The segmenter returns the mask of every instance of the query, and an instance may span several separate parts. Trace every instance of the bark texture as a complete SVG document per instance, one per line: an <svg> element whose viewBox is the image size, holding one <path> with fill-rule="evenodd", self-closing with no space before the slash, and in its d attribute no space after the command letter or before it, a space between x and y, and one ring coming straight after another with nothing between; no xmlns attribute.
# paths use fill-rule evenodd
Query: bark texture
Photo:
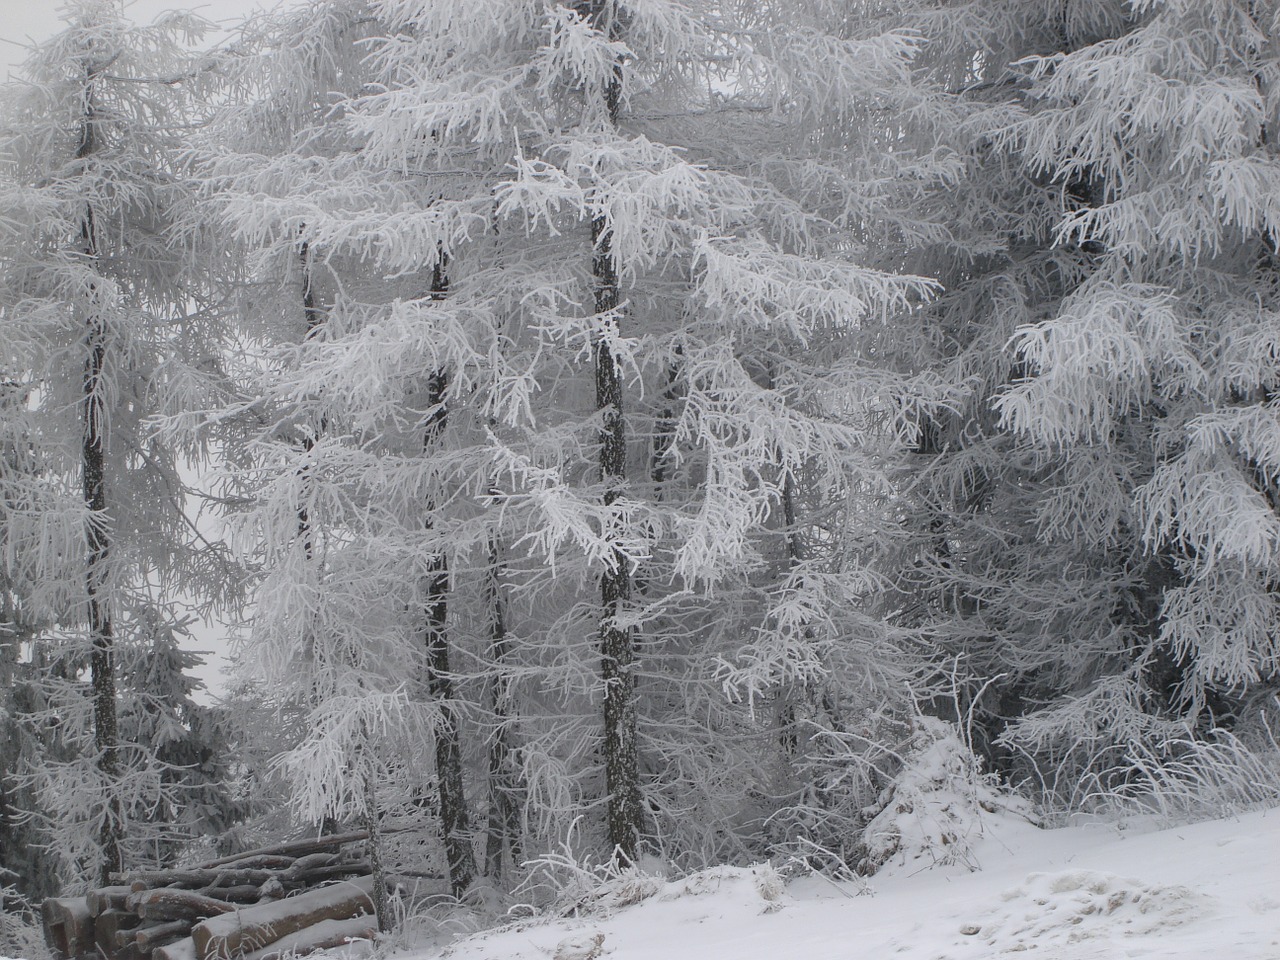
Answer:
<svg viewBox="0 0 1280 960"><path fill-rule="evenodd" d="M520 774L510 742L509 724L516 713L512 698L499 673L490 677L488 683L488 706L494 721L494 730L489 742L488 758L489 804L485 859L487 876L498 879L502 876L505 852L509 850L515 863L520 860L520 824L517 798L520 788ZM486 590L490 621L489 655L495 670L499 670L507 657L509 645L502 591L502 562L496 533L490 540ZM491 496L496 496L496 489L490 489Z"/></svg>
<svg viewBox="0 0 1280 960"><path fill-rule="evenodd" d="M600 647L604 693L603 721L606 786L609 795L607 818L608 839L618 859L635 862L641 825L641 810L638 771L634 636L620 621L631 601L632 581L627 558L616 547L601 577ZM602 417L599 460L606 508L614 507L625 485L627 436L623 407L623 384L618 362L607 336L598 337L593 349L596 387L596 406ZM621 298L607 219L602 214L591 221L595 312L617 323ZM621 66L617 63L601 94L607 125L617 127L622 90ZM586 6L591 23L613 40L618 36L616 13L611 0L594 0Z"/></svg>
<svg viewBox="0 0 1280 960"><path fill-rule="evenodd" d="M453 707L454 693L447 628L449 572L447 557L441 552L433 556L428 573L425 610L425 637L428 687L432 698L439 706L439 720L435 732L435 748L441 823L452 893L458 897L470 886L476 871L474 854L472 849L462 767L462 757L457 716ZM439 444L447 425L447 372L441 369L432 373L428 385L428 403L431 410L424 433L424 450L430 450ZM442 255L433 273L431 299L441 301L448 293L446 264ZM428 504L429 514L435 506Z"/></svg>

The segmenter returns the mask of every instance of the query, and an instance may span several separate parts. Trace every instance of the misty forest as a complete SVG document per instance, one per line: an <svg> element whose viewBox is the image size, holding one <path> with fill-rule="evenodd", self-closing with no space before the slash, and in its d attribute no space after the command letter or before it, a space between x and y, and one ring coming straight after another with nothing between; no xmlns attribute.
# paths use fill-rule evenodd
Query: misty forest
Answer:
<svg viewBox="0 0 1280 960"><path fill-rule="evenodd" d="M580 906L609 882L753 865L855 885L910 848L933 863L962 859L968 818L1014 808L1041 825L1155 812L1174 823L1280 803L1280 1L1269 0L292 0L224 31L193 13L134 24L120 0L75 0L0 96L0 955L37 959L43 951L116 960L221 960L259 947L219 932L218 918L330 898L343 878L368 902L306 916L391 934L418 910L505 919ZM199 648L209 636L232 645L233 665L212 698Z"/></svg>

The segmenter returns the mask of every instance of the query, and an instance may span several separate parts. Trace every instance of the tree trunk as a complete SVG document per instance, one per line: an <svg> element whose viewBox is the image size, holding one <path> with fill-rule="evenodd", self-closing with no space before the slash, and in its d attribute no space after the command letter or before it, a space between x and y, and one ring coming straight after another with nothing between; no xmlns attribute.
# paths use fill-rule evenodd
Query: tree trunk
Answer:
<svg viewBox="0 0 1280 960"><path fill-rule="evenodd" d="M81 463L83 497L88 510L86 525L86 581L89 629L92 643L91 664L95 748L108 795L98 838L101 853L98 882L106 886L110 874L121 869L122 814L115 786L119 778L119 767L112 615L109 601L104 594L110 585L109 564L111 545L106 493L105 454L109 419L103 401L107 332L103 315L92 307L86 320ZM86 71L86 102L75 159L85 161L96 151L96 118L93 89L98 69L91 67ZM91 268L97 261L99 252L94 207L87 203L81 223L81 252ZM96 293L96 285L90 285L91 294Z"/></svg>
<svg viewBox="0 0 1280 960"><path fill-rule="evenodd" d="M310 340L324 324L324 314L317 301L313 287L309 243L302 241L299 251L302 275L302 299L306 329L305 339ZM298 533L306 558L310 561L314 552L309 514L304 501L297 509ZM304 435L300 441L304 452L310 453L325 425L323 419L317 427L316 436ZM338 827L327 818L321 833L335 833ZM307 475L310 471L309 464L302 467L303 491L308 487Z"/></svg>
<svg viewBox="0 0 1280 960"><path fill-rule="evenodd" d="M619 860L635 862L641 825L641 811L638 770L636 701L634 672L635 648L632 630L619 622L631 600L631 576L627 558L616 547L601 577L600 649L604 690L603 725L608 810L607 815L608 840ZM602 415L600 461L604 507L611 508L620 496L626 473L626 435L623 411L623 387L618 361L605 337L599 337L593 347L597 409ZM593 218L591 226L596 313L616 316L620 301L618 280L606 218L602 215ZM593 24L613 40L618 36L616 13L610 0L592 0L587 9ZM609 126L617 126L621 96L621 66L617 63L601 94Z"/></svg>
<svg viewBox="0 0 1280 960"><path fill-rule="evenodd" d="M364 776L365 800L365 823L368 835L366 848L373 885L371 894L377 930L384 933L391 931L392 925L386 889L385 873L380 842L380 813L376 795L376 787L366 765ZM367 743L368 735L366 730L365 737Z"/></svg>
<svg viewBox="0 0 1280 960"><path fill-rule="evenodd" d="M486 852L486 875L499 880L503 873L504 851L510 850L514 861L519 859L519 812L516 801L519 785L519 776L510 744L507 724L514 714L510 694L500 673L495 673L488 681L488 705L494 719L495 729L489 743L488 768L490 802L487 827ZM486 585L487 603L490 614L490 658L496 671L504 664L509 649L501 587L502 568L497 534L493 533L489 543L489 566ZM496 496L496 490L491 488L491 494Z"/></svg>
<svg viewBox="0 0 1280 960"><path fill-rule="evenodd" d="M447 597L449 586L448 562L442 551L432 558L429 570L425 611L425 635L429 692L439 708L439 719L435 732L435 748L441 823L452 893L459 897L473 881L476 868L470 840L457 716L453 708L454 695L447 630ZM448 382L447 373L441 368L431 375L428 385L428 403L432 410L424 434L424 450L430 450L441 438L447 425L447 409L445 398ZM444 259L442 255L433 272L431 295L433 300L442 300L449 291ZM428 512L434 511L434 505L428 504Z"/></svg>

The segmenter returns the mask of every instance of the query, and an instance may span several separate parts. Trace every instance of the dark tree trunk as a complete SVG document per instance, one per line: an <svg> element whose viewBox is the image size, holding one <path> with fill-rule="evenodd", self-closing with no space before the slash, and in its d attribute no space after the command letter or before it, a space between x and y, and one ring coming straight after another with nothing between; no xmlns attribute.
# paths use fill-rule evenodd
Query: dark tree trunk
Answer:
<svg viewBox="0 0 1280 960"><path fill-rule="evenodd" d="M635 862L641 826L641 805L638 772L636 694L634 671L635 648L632 630L619 622L630 602L632 582L627 559L616 547L601 577L600 641L604 700L603 713L606 784L608 795L607 828L609 842L620 860ZM626 474L626 438L621 371L607 339L601 336L593 346L596 387L596 408L602 413L600 466L606 508L612 507L621 494ZM606 219L598 215L591 222L596 313L616 316L620 303L619 286ZM616 13L610 0L593 0L588 6L590 21L613 40L618 36ZM601 95L608 125L617 126L621 96L621 67L617 64Z"/></svg>
<svg viewBox="0 0 1280 960"><path fill-rule="evenodd" d="M470 836L462 767L462 758L457 717L453 706L454 694L447 629L447 599L449 587L449 570L446 556L441 551L432 558L426 587L425 632L428 689L439 708L439 720L435 732L435 748L441 823L452 893L458 897L470 886L476 871ZM424 433L424 450L430 450L441 438L447 424L446 395L448 380L445 370L437 370L431 375L428 386L428 403L431 411ZM443 255L434 270L431 294L432 300L441 300L447 295L448 282Z"/></svg>
<svg viewBox="0 0 1280 960"><path fill-rule="evenodd" d="M681 364L683 355L681 348L677 345L675 359L669 364L664 375L663 406L656 423L652 445L650 477L656 498L662 498L665 486L670 478L669 471L675 440L677 409L680 399Z"/></svg>
<svg viewBox="0 0 1280 960"><path fill-rule="evenodd" d="M663 404L656 418L651 443L649 473L653 499L660 501L665 498L674 454L677 408L680 401L680 392L682 350L677 346L675 359L668 365L664 375L662 398ZM648 594L650 587L649 573L659 563L655 550L645 564L633 571L633 592L643 598Z"/></svg>
<svg viewBox="0 0 1280 960"><path fill-rule="evenodd" d="M392 921L387 894L385 873L380 840L380 815L376 794L376 786L371 778L366 775L364 784L365 790L365 812L364 821L367 834L366 851L370 867L370 874L373 882L371 894L378 930L385 933L392 929Z"/></svg>
<svg viewBox="0 0 1280 960"><path fill-rule="evenodd" d="M116 790L119 768L112 616L108 597L111 542L107 506L105 459L108 419L103 400L107 332L104 317L92 307L86 319L81 464L83 497L89 513L86 524L86 580L89 626L92 643L91 664L95 749L109 795L98 837L102 859L99 865L99 882L105 886L111 873L122 869L122 815ZM96 150L96 120L93 91L97 70L90 68L86 74L87 96L76 159L87 160ZM88 265L96 264L99 253L94 207L87 203L81 223L81 251Z"/></svg>
<svg viewBox="0 0 1280 960"><path fill-rule="evenodd" d="M302 298L306 328L305 339L309 340L317 334L324 321L324 311L320 308L313 287L310 245L305 241L300 244L299 256L302 273ZM311 560L314 550L309 514L305 501L297 509L298 532L306 558ZM313 450L320 433L324 432L325 424L323 418L317 426L316 435L304 434L301 440L302 449L309 454ZM305 464L301 470L304 492L309 485L306 481L311 467Z"/></svg>
<svg viewBox="0 0 1280 960"><path fill-rule="evenodd" d="M488 681L488 704L495 726L488 750L489 804L486 845L486 873L490 878L501 879L505 853L509 849L514 862L520 859L520 823L517 799L520 788L520 778L511 746L508 725L515 712L501 670L509 651L502 591L502 565L496 532L489 542L489 565L486 587L488 608L490 612L490 658L495 672Z"/></svg>

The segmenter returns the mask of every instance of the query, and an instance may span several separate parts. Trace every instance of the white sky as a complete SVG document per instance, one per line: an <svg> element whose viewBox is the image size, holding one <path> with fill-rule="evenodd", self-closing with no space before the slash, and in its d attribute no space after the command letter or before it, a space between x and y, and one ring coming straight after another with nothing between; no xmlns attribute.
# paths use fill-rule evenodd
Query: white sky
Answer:
<svg viewBox="0 0 1280 960"><path fill-rule="evenodd" d="M59 11L62 7L62 0L0 0L0 83L8 80L26 58L29 46L55 34L60 27ZM191 9L226 28L232 27L254 10L277 7L276 0L195 0L187 4L177 0L124 0L126 14L135 22L148 23L161 13L172 9ZM212 696L225 692L224 670L228 663L226 656L229 645L226 628L217 624L199 623L193 626L193 639L183 646L208 654L204 668L198 673ZM222 38L209 35L208 41L215 42Z"/></svg>
<svg viewBox="0 0 1280 960"><path fill-rule="evenodd" d="M6 80L27 55L25 48L32 42L42 40L56 33L59 27L59 11L63 5L62 0L0 0L0 81ZM276 0L192 0L188 4L178 0L124 0L126 14L137 23L148 23L164 11L179 9L194 10L206 18L227 27L234 25L255 9L276 7Z"/></svg>

